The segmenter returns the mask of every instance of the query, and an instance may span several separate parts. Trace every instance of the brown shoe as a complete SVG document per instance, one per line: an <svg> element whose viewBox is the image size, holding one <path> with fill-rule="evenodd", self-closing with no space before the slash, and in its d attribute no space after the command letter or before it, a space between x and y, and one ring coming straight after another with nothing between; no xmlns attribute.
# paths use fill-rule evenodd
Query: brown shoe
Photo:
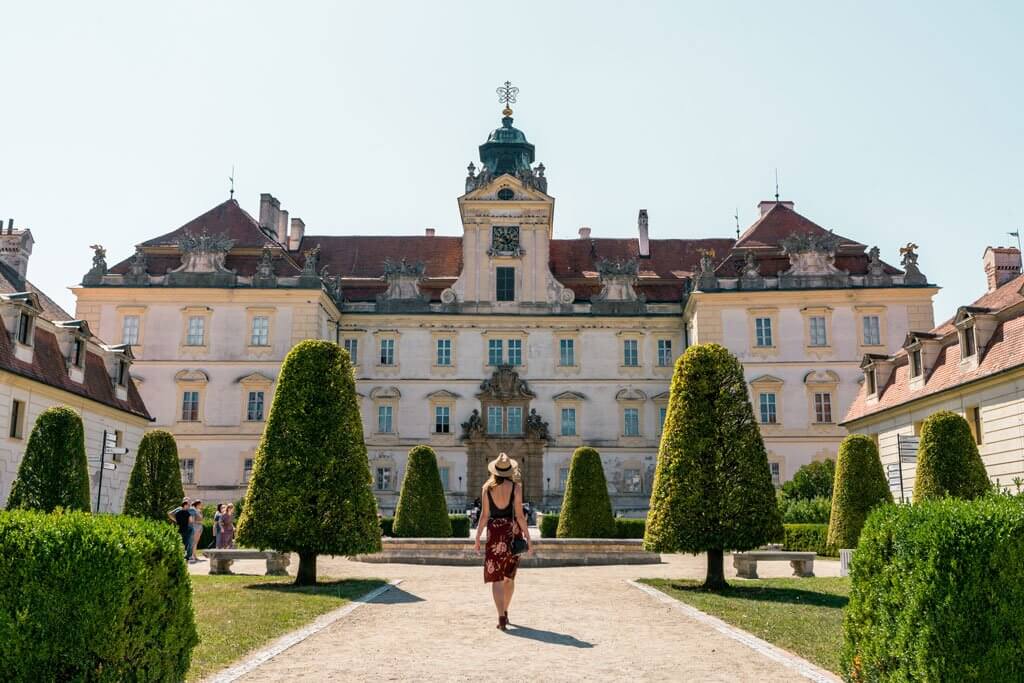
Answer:
<svg viewBox="0 0 1024 683"><path fill-rule="evenodd" d="M506 630L508 621L506 616L500 616L498 623L497 628L504 631Z"/></svg>
<svg viewBox="0 0 1024 683"><path fill-rule="evenodd" d="M508 615L508 611L507 610L504 612L504 616L507 625L511 625L511 623Z"/></svg>

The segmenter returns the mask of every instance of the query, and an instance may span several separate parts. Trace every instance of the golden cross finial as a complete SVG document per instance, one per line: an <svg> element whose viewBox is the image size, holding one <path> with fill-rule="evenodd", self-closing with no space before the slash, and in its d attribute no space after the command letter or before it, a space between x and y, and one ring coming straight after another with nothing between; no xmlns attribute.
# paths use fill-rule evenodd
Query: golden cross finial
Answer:
<svg viewBox="0 0 1024 683"><path fill-rule="evenodd" d="M517 102L517 96L520 89L511 85L511 81L505 81L503 85L496 89L500 102L505 104L503 111L503 116L511 116L512 110L509 105Z"/></svg>

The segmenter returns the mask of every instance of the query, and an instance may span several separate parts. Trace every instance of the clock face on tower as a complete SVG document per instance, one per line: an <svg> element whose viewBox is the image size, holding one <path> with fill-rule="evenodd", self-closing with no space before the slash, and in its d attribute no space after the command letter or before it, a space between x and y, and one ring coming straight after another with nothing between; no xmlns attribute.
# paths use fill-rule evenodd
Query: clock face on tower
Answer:
<svg viewBox="0 0 1024 683"><path fill-rule="evenodd" d="M498 254L503 255L515 255L517 256L521 254L519 226L493 226L491 246L489 253L492 255Z"/></svg>

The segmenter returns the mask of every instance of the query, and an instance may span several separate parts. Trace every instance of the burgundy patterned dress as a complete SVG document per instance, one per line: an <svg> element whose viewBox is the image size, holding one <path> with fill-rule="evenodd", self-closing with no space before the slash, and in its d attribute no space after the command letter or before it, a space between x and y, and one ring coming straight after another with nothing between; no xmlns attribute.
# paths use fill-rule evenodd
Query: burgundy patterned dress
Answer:
<svg viewBox="0 0 1024 683"><path fill-rule="evenodd" d="M484 569L484 577L485 583L497 582L506 579L515 579L520 557L512 554L511 545L513 538L518 532L518 528L514 518L514 505L515 487L506 507L500 509L496 506L489 489L487 493L490 514L487 524L487 536Z"/></svg>

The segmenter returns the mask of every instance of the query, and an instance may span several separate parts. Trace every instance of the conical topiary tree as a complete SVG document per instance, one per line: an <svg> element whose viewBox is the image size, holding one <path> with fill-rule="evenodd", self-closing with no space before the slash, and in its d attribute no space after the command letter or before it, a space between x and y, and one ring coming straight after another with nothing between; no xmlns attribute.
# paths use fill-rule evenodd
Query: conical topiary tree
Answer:
<svg viewBox="0 0 1024 683"><path fill-rule="evenodd" d="M607 538L614 537L616 529L602 463L599 452L591 447L580 447L574 453L571 461L556 533L557 538Z"/></svg>
<svg viewBox="0 0 1024 683"><path fill-rule="evenodd" d="M827 541L827 547L834 549L856 548L865 521L869 512L879 504L892 503L893 498L886 479L875 443L870 437L860 434L851 434L844 439L840 446L837 460Z"/></svg>
<svg viewBox="0 0 1024 683"><path fill-rule="evenodd" d="M167 512L179 504L184 495L180 472L176 442L173 435L166 430L158 429L145 433L140 443L126 493L124 508L125 514L162 521L166 519Z"/></svg>
<svg viewBox="0 0 1024 683"><path fill-rule="evenodd" d="M296 345L287 356L280 371L278 385L263 434L255 454L253 470L238 526L238 542L244 545L299 553L296 585L315 585L317 554L350 555L380 551L381 546L379 525L349 354L333 343L308 339Z"/></svg>
<svg viewBox="0 0 1024 683"><path fill-rule="evenodd" d="M436 455L433 449L425 445L418 445L410 450L393 524L393 534L398 537L450 537L452 533L451 521L448 515L447 503L437 464Z"/></svg>
<svg viewBox="0 0 1024 683"><path fill-rule="evenodd" d="M914 501L943 498L948 496L969 500L982 496L991 489L991 484L967 422L962 416L950 411L939 411L926 419L922 427L917 457L916 477L913 495Z"/></svg>
<svg viewBox="0 0 1024 683"><path fill-rule="evenodd" d="M90 511L90 486L82 420L74 410L60 405L43 411L36 420L8 500L8 509L22 508L50 512L58 507Z"/></svg>
<svg viewBox="0 0 1024 683"><path fill-rule="evenodd" d="M726 586L723 562L724 550L748 550L782 536L782 525L763 441L750 402L742 365L726 348L716 344L700 344L689 347L676 363L653 487L644 546L655 552L707 553L706 588L718 589Z"/></svg>

